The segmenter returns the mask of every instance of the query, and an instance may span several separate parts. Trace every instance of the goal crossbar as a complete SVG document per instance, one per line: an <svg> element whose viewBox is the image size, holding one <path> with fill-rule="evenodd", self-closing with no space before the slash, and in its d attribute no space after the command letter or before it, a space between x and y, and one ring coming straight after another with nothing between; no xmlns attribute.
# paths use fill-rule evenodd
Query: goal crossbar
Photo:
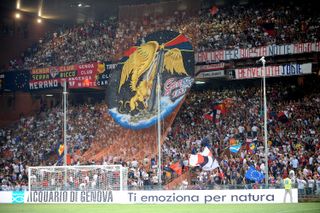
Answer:
<svg viewBox="0 0 320 213"><path fill-rule="evenodd" d="M29 191L48 190L107 190L127 190L127 168L120 165L82 165L80 166L34 166L28 167L28 187Z"/></svg>

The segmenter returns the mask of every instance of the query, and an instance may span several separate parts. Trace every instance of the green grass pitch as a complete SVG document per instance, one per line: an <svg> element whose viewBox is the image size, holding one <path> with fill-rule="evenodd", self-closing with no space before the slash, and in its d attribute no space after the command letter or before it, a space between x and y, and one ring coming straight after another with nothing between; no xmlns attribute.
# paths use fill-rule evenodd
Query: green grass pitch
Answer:
<svg viewBox="0 0 320 213"><path fill-rule="evenodd" d="M103 205L87 204L77 204L79 205L71 204L0 204L0 212L3 213L92 213L143 213L212 213L216 212L223 213L295 213L320 213L320 202L317 203L307 203L285 204L233 204L211 205L195 205L191 204L179 205L156 205L146 204L142 205L110 204Z"/></svg>

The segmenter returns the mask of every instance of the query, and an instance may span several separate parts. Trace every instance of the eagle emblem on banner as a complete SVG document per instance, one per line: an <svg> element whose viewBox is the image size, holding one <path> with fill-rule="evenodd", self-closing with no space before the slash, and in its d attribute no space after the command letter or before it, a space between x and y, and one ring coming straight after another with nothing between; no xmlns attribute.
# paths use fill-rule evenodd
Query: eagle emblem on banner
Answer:
<svg viewBox="0 0 320 213"><path fill-rule="evenodd" d="M148 128L155 124L159 118L163 119L172 113L179 104L184 98L186 93L193 83L194 65L194 54L192 46L187 38L183 35L177 32L171 31L159 31L151 34L138 41L136 45L124 52L124 56L117 65L116 69L110 74L110 80L107 89L107 97L109 112L116 122L126 128L137 129Z"/></svg>
<svg viewBox="0 0 320 213"><path fill-rule="evenodd" d="M143 106L144 110L148 108L148 101L152 91L154 89L153 84L156 73L157 67L159 63L159 56L158 52L161 48L164 49L164 45L159 45L158 41L150 41L146 43L141 45L130 55L128 59L124 64L122 69L120 81L118 91L119 94L122 87L126 81L130 81L130 88L134 95L130 100L126 101L125 104L129 104L130 108L130 112L138 108L139 101ZM172 48L174 49L169 49L165 52L163 61L164 71L170 72L171 74L188 75L185 69L181 52L178 48Z"/></svg>

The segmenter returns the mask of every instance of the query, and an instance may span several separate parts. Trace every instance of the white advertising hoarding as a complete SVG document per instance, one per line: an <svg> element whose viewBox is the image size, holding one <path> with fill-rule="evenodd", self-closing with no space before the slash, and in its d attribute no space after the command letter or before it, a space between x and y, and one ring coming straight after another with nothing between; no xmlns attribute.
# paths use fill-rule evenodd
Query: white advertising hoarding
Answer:
<svg viewBox="0 0 320 213"><path fill-rule="evenodd" d="M74 203L78 204L82 203L89 204L230 204L253 203L283 203L285 196L285 189L256 189L254 190L172 190L150 191L50 191L14 192L0 192L0 202L5 203ZM298 203L298 194L297 189L292 189L292 203ZM291 202L289 194L286 197L286 202Z"/></svg>

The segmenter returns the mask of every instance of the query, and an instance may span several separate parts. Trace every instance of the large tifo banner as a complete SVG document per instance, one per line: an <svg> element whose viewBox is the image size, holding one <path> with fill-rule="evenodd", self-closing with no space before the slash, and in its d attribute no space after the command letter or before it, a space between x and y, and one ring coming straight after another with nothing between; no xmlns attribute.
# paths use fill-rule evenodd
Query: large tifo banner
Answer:
<svg viewBox="0 0 320 213"><path fill-rule="evenodd" d="M313 52L320 52L320 42L316 42L312 43L302 43L282 45L272 45L253 48L248 48L238 49L222 50L210 52L200 52L195 55L195 60L197 63L208 62L215 62L233 60L248 58L252 58L266 56L264 57L273 56L284 55L297 54Z"/></svg>
<svg viewBox="0 0 320 213"><path fill-rule="evenodd" d="M92 63L71 65L65 66L58 66L43 68L36 68L31 70L30 77L29 86L30 90L46 89L50 89L57 88L61 86L61 81L66 80L68 84L68 88L72 89L90 87L102 86L107 84L106 82L109 77L105 72L105 64L96 62Z"/></svg>
<svg viewBox="0 0 320 213"><path fill-rule="evenodd" d="M180 190L150 191L36 191L26 192L0 192L0 203L80 203L107 204L230 204L253 203L278 203L289 202L298 203L298 194L297 189L292 189L292 198L289 193L286 194L284 189L256 189L254 190Z"/></svg>
<svg viewBox="0 0 320 213"><path fill-rule="evenodd" d="M298 75L311 74L312 72L312 63L308 63L304 64L288 64L273 66L267 66L265 67L266 77L278 77L289 76ZM263 72L263 67L251 67L253 68L249 68L235 69L235 79L239 79L262 78L263 76L264 70Z"/></svg>

